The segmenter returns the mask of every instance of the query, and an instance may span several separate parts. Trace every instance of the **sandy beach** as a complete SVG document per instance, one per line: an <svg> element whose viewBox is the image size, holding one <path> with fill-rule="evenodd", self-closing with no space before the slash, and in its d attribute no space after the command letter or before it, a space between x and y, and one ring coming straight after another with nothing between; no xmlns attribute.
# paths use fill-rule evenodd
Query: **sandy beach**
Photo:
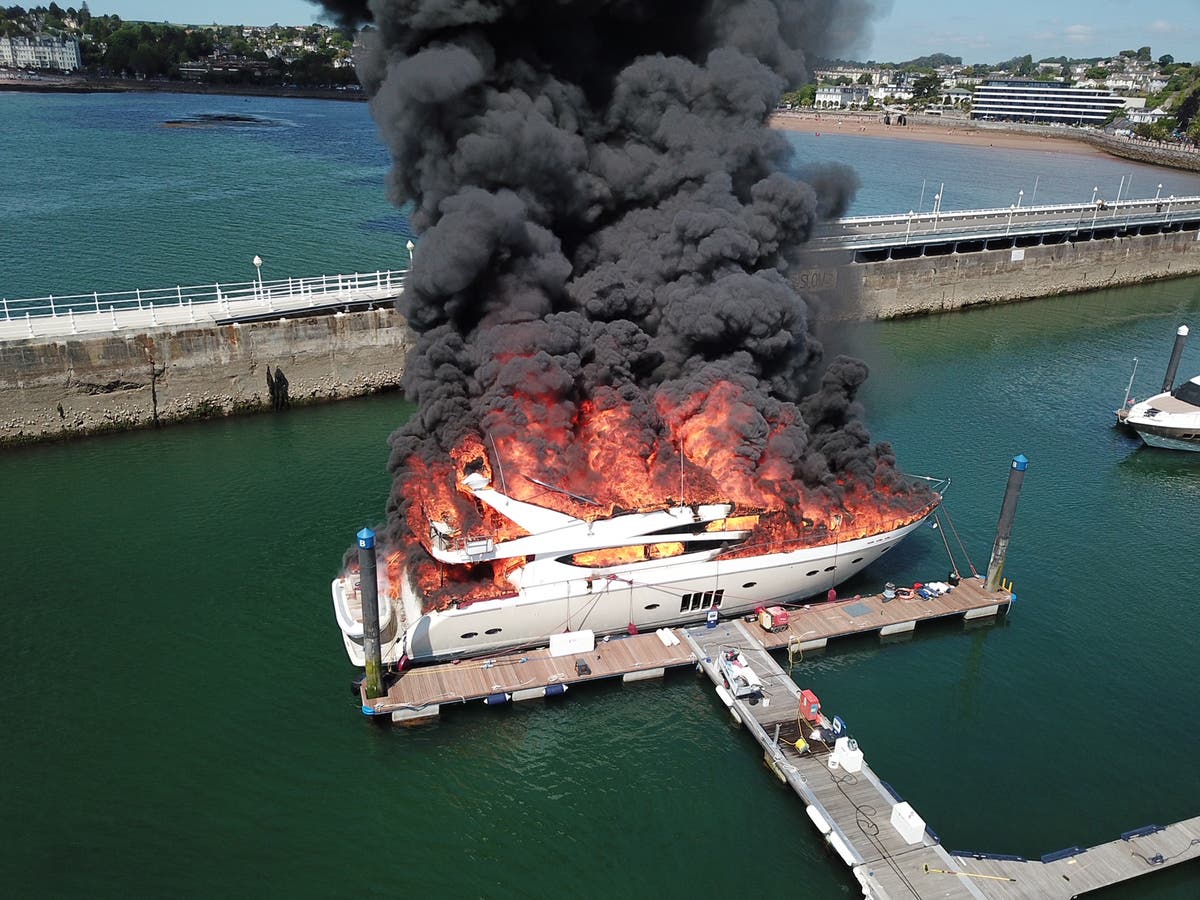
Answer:
<svg viewBox="0 0 1200 900"><path fill-rule="evenodd" d="M908 125L884 125L881 116L804 113L778 113L771 118L771 125L784 130L807 133L817 137L823 134L917 140L970 146L1060 152L1097 156L1106 155L1101 149L1077 139L989 128L985 129L955 120L934 123L925 119L915 123L911 118Z"/></svg>

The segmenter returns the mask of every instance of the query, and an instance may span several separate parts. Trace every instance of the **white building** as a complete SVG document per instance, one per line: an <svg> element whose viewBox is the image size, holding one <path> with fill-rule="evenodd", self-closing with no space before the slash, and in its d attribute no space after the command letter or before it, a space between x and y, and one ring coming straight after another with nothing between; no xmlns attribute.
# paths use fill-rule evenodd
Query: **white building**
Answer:
<svg viewBox="0 0 1200 900"><path fill-rule="evenodd" d="M1154 124L1168 116L1167 111L1160 107L1152 110L1143 107L1139 108L1129 109L1127 113L1130 122L1137 124Z"/></svg>
<svg viewBox="0 0 1200 900"><path fill-rule="evenodd" d="M31 37L0 37L0 66L13 68L32 69L49 69L69 71L81 68L81 60L78 42L72 39L65 39L41 35Z"/></svg>
<svg viewBox="0 0 1200 900"><path fill-rule="evenodd" d="M874 86L870 89L869 96L879 104L890 102L906 102L912 99L912 91L905 87L901 87L894 84L883 84Z"/></svg>
<svg viewBox="0 0 1200 900"><path fill-rule="evenodd" d="M1060 82L1035 81L1022 79L988 80L975 89L971 118L1031 122L1059 122L1082 125L1102 123L1112 111L1123 107L1123 100L1105 89L1072 87Z"/></svg>
<svg viewBox="0 0 1200 900"><path fill-rule="evenodd" d="M846 108L865 105L871 92L866 85L824 85L817 88L813 105L817 108Z"/></svg>

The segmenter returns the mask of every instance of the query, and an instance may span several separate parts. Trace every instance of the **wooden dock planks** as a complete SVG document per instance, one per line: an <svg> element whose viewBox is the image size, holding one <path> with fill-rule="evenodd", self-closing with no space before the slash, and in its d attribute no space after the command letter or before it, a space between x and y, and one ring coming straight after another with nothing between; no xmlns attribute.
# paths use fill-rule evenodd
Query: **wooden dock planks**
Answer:
<svg viewBox="0 0 1200 900"><path fill-rule="evenodd" d="M1049 862L964 858L962 863L973 872L1014 878L1014 882L996 882L995 888L989 888L988 896L1002 900L1033 900L1037 898L1071 897L1115 884L1171 866L1200 859L1200 816L1170 825L1151 834L1122 838L1091 848L1069 857Z"/></svg>
<svg viewBox="0 0 1200 900"><path fill-rule="evenodd" d="M988 592L984 588L983 578L965 578L951 591L928 600L918 598L885 600L881 594L844 598L831 602L812 603L790 611L789 626L784 632L771 633L755 628L755 633L769 649L782 649L792 640L803 646L835 638L878 631L886 627L953 616L967 616L987 611L996 606L996 613L1006 612L1012 601L1012 594L1007 591Z"/></svg>
<svg viewBox="0 0 1200 900"><path fill-rule="evenodd" d="M577 655L591 667L591 675L576 675L575 656L550 657L548 649L500 653L488 658L420 666L410 669L391 683L385 697L369 700L363 697L363 710L375 715L482 699L494 694L509 693L557 684L571 684L690 664L695 661L678 646L666 648L654 633L614 636L611 640L597 642L596 652ZM927 600L915 599L886 601L878 594L830 602L818 602L792 610L788 630L774 634L752 625L747 629L757 643L770 649L785 649L790 639L805 647L839 637L876 632L888 626L952 616L964 616L993 607L1006 612L1013 596L1007 592L986 592L980 579L970 578L945 595Z"/></svg>
<svg viewBox="0 0 1200 900"><path fill-rule="evenodd" d="M391 683L384 697L369 700L363 697L363 709L377 715L444 704L480 700L492 695L541 688L556 684L573 684L694 663L690 651L682 642L666 647L655 632L598 641L594 651L555 657L545 648L519 653L499 654L490 658L416 667L407 671ZM579 674L576 669L577 659L587 664L591 674Z"/></svg>

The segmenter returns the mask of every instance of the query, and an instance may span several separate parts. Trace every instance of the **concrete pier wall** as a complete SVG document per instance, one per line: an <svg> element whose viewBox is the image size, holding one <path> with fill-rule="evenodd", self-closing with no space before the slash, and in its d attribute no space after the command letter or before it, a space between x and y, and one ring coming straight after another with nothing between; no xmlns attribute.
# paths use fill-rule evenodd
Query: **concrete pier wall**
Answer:
<svg viewBox="0 0 1200 900"><path fill-rule="evenodd" d="M1072 293L1200 273L1200 231L1183 231L1128 237L1113 237L1075 242L920 256L910 259L888 259L875 262L851 262L848 253L837 251L810 254L795 279L815 293L818 307L828 316L852 318L891 318ZM829 303L821 303L822 295L832 298Z"/></svg>
<svg viewBox="0 0 1200 900"><path fill-rule="evenodd" d="M286 380L288 404L320 402L398 388L413 337L401 316L390 308L345 314L238 325L161 328L143 331L67 338L0 342L0 446L270 409L285 402L275 370ZM273 399L267 372L278 385Z"/></svg>

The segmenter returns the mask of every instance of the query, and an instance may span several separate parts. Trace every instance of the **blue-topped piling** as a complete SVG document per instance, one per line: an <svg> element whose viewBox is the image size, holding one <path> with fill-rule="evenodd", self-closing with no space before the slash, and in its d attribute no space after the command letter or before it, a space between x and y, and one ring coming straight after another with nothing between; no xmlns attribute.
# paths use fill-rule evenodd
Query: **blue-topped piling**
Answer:
<svg viewBox="0 0 1200 900"><path fill-rule="evenodd" d="M360 590L362 611L365 666L365 692L367 700L383 696L378 599L377 573L375 543L375 532L365 527L357 533L358 554L360 571Z"/></svg>
<svg viewBox="0 0 1200 900"><path fill-rule="evenodd" d="M986 576L985 589L989 591L995 591L999 589L1012 527L1022 484L1029 461L1022 453L1012 459L1008 482L998 523L996 538Z"/></svg>

